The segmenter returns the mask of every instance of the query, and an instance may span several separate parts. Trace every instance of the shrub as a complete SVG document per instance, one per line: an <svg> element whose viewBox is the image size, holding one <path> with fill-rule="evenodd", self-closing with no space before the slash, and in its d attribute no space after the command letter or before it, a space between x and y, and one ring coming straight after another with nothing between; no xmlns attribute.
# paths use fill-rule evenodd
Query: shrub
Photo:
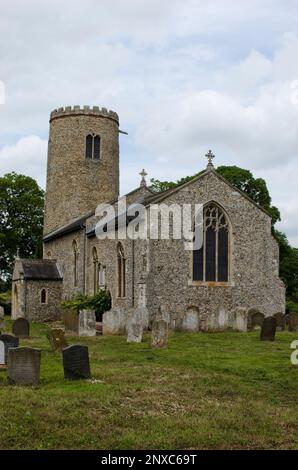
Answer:
<svg viewBox="0 0 298 470"><path fill-rule="evenodd" d="M81 294L74 298L70 300L66 300L61 303L62 308L67 309L74 309L78 311L86 309L90 310L94 310L96 315L96 320L101 321L103 313L111 309L111 296L109 290L99 290L95 295L91 296L86 296Z"/></svg>

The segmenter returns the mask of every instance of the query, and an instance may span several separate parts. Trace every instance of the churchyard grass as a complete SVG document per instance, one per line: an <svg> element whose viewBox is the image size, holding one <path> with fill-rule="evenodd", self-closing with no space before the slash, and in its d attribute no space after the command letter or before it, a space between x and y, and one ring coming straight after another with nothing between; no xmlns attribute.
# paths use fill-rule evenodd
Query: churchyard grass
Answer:
<svg viewBox="0 0 298 470"><path fill-rule="evenodd" d="M298 449L298 367L290 363L290 343L298 337L297 333L277 332L275 342L260 342L259 331L250 333L170 333L168 349L150 350L150 336L146 335L143 343L127 344L125 336L79 338L68 337L69 344L83 344L89 347L92 381L64 381L61 353L52 351L46 336L49 326L31 323L30 339L22 339L19 345L42 348L41 382L38 386L20 387L8 385L5 371L0 370L0 397L1 449ZM7 330L11 331L11 322L7 319Z"/></svg>

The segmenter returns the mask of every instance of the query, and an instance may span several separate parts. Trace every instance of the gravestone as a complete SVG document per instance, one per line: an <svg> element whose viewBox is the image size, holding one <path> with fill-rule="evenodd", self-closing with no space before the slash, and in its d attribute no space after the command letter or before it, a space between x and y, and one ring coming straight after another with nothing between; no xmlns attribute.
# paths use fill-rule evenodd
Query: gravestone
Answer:
<svg viewBox="0 0 298 470"><path fill-rule="evenodd" d="M12 331L15 336L19 338L28 338L29 336L29 332L30 326L28 320L27 320L24 318L18 318L13 322Z"/></svg>
<svg viewBox="0 0 298 470"><path fill-rule="evenodd" d="M5 365L6 364L5 359L5 345L3 341L0 341L0 367Z"/></svg>
<svg viewBox="0 0 298 470"><path fill-rule="evenodd" d="M65 335L63 330L58 328L56 329L52 329L47 333L47 337L49 341L53 351L57 351L57 350L61 352L63 348L64 348L68 346L68 344L66 340Z"/></svg>
<svg viewBox="0 0 298 470"><path fill-rule="evenodd" d="M294 331L298 331L298 314L293 313L289 313L287 316L287 318L288 330L294 332Z"/></svg>
<svg viewBox="0 0 298 470"><path fill-rule="evenodd" d="M94 311L86 310L81 310L79 314L79 336L95 336L96 334L96 318L95 313Z"/></svg>
<svg viewBox="0 0 298 470"><path fill-rule="evenodd" d="M8 380L10 384L21 385L35 385L39 383L40 375L40 369L41 351L42 350L28 347L20 347L18 348L10 348L8 356Z"/></svg>
<svg viewBox="0 0 298 470"><path fill-rule="evenodd" d="M79 329L79 317L77 312L73 310L69 310L63 313L63 320L66 334L78 335Z"/></svg>
<svg viewBox="0 0 298 470"><path fill-rule="evenodd" d="M64 374L64 378L69 380L73 380L86 379L90 378L90 368L88 347L80 345L74 345L66 347L62 350L63 360Z"/></svg>
<svg viewBox="0 0 298 470"><path fill-rule="evenodd" d="M141 323L130 322L127 327L127 342L130 343L138 343L142 341L143 331L143 324Z"/></svg>
<svg viewBox="0 0 298 470"><path fill-rule="evenodd" d="M264 316L262 313L258 312L252 314L250 314L248 318L248 330L262 329L261 328L264 320Z"/></svg>
<svg viewBox="0 0 298 470"><path fill-rule="evenodd" d="M277 324L277 330L280 331L284 331L285 329L285 315L281 313L278 313L274 315L274 318L276 318Z"/></svg>
<svg viewBox="0 0 298 470"><path fill-rule="evenodd" d="M1 340L4 344L5 348L5 363L7 363L8 357L8 352L9 348L17 348L19 345L19 338L16 337L11 335L6 334L2 334L1 336L0 334L0 342Z"/></svg>
<svg viewBox="0 0 298 470"><path fill-rule="evenodd" d="M152 325L151 342L151 346L154 348L165 348L167 347L168 339L168 324L169 323L164 320L155 320Z"/></svg>
<svg viewBox="0 0 298 470"><path fill-rule="evenodd" d="M5 325L4 314L5 314L4 309L1 305L0 308L0 331L4 329L5 329Z"/></svg>
<svg viewBox="0 0 298 470"><path fill-rule="evenodd" d="M275 339L276 327L277 323L276 318L272 317L266 317L264 320L261 328L261 332L260 337L261 341L274 341Z"/></svg>
<svg viewBox="0 0 298 470"><path fill-rule="evenodd" d="M199 314L197 310L192 308L189 308L185 313L185 315L182 322L182 326L181 329L187 331L198 331L199 329Z"/></svg>

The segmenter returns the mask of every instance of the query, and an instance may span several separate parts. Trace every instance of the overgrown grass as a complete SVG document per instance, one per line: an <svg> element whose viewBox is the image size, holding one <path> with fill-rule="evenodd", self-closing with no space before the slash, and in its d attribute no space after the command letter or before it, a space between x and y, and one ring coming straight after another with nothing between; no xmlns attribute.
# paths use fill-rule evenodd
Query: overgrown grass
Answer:
<svg viewBox="0 0 298 470"><path fill-rule="evenodd" d="M39 324L31 324L31 339L20 341L22 345L42 348L41 383L36 387L19 387L7 385L6 371L0 371L0 397L1 449L240 449L298 449L298 408L297 404L298 378L298 367L290 364L290 343L298 337L297 333L279 332L274 343L259 341L259 332L247 333L176 333L170 335L169 348L165 350L151 350L149 335L142 344L126 344L126 337L69 338L69 344L79 343L88 345L89 349L93 382L83 381L70 382L64 381L61 354L51 352L46 336L47 326Z"/></svg>

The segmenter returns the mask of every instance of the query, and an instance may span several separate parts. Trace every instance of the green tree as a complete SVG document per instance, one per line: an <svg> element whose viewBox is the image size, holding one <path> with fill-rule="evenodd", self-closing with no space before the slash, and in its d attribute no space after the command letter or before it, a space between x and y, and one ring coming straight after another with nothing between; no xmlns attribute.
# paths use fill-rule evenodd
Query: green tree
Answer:
<svg viewBox="0 0 298 470"><path fill-rule="evenodd" d="M3 291L5 286L7 287L11 277L14 258L18 250L21 257L32 258L39 258L42 254L42 237L43 221L44 193L35 180L30 177L18 174L13 172L0 177L0 280L0 285Z"/></svg>
<svg viewBox="0 0 298 470"><path fill-rule="evenodd" d="M240 168L236 166L221 166L216 169L216 172L227 180L231 184L241 191L248 195L251 199L268 212L272 218L273 227L276 222L280 220L280 213L277 207L271 205L271 199L265 180L261 178L254 178L253 174L248 170ZM177 186L178 185L183 184L202 174L204 170L191 176L184 177L175 182L163 181L155 179L151 179L151 189L155 192L163 191Z"/></svg>

